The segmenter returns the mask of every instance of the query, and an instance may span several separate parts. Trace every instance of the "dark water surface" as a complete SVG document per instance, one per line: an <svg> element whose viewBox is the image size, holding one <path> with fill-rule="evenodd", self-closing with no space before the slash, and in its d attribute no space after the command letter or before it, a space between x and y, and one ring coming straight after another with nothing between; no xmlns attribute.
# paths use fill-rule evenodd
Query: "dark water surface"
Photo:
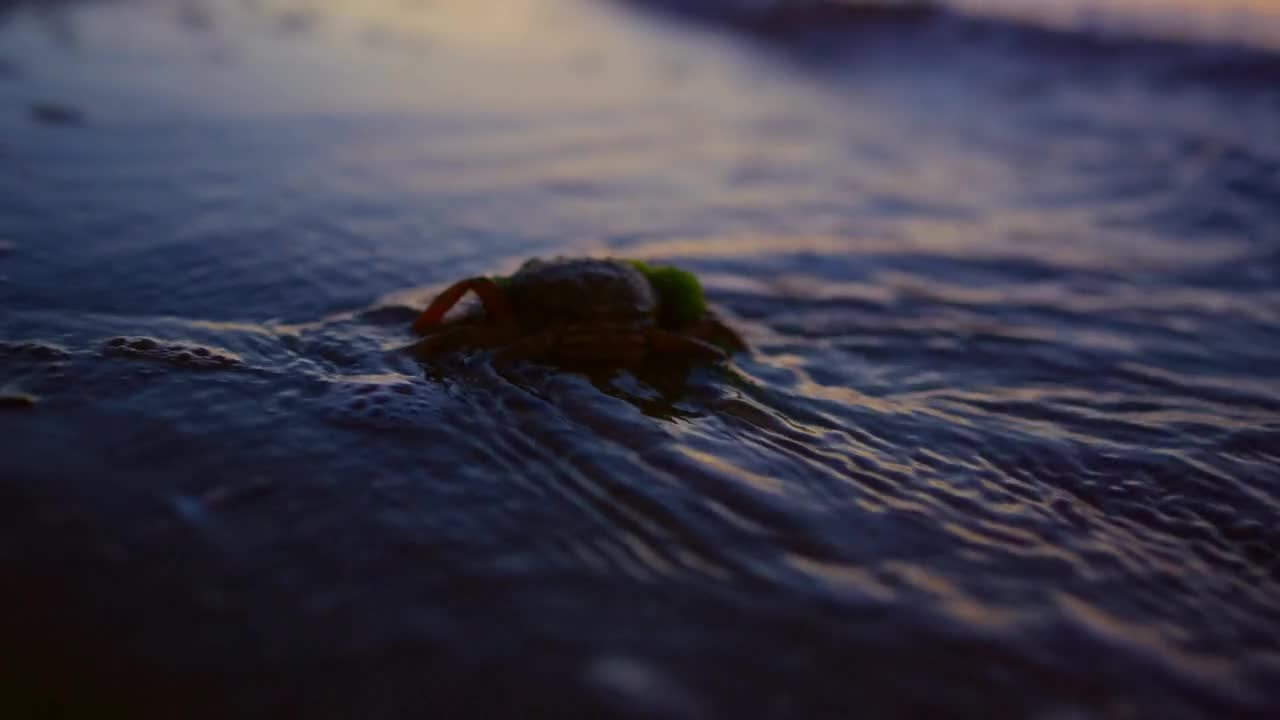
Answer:
<svg viewBox="0 0 1280 720"><path fill-rule="evenodd" d="M445 717L495 711L662 718L1025 717L1263 717L1280 706L1280 88L1274 55L1219 46L1093 39L944 16L744 35L607 3L541 2L418 4L98 3L0 6L0 579L6 698L58 698L53 709L167 716ZM464 356L427 371L400 352L416 309L451 280L553 254L616 254L677 263L701 274L711 300L753 344L753 353L684 378L591 377Z"/></svg>

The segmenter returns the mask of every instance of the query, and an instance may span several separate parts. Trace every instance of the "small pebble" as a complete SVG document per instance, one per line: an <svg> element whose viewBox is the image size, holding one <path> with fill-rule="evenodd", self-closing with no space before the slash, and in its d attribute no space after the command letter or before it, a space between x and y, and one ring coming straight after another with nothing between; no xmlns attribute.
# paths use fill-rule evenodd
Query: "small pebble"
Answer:
<svg viewBox="0 0 1280 720"><path fill-rule="evenodd" d="M38 398L30 394L13 392L0 393L0 408L30 408L36 406L38 402Z"/></svg>

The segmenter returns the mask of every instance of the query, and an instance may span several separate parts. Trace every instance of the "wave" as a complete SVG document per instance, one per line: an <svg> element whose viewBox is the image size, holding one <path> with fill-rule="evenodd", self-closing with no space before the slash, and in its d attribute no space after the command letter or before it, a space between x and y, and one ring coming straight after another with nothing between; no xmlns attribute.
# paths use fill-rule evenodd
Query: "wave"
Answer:
<svg viewBox="0 0 1280 720"><path fill-rule="evenodd" d="M922 21L942 18L1040 30L1112 41L1138 41L1226 47L1270 53L1280 53L1280 6L1266 0L1222 0L1210 4L1189 0L690 0L630 0L638 4L693 17L714 19L765 30L823 27L844 22Z"/></svg>
<svg viewBox="0 0 1280 720"><path fill-rule="evenodd" d="M1064 31L1118 37L1130 37L1201 44L1234 46L1272 51L1280 50L1280 7L1268 0L1220 0L1210 3L1193 0L1051 0L1045 1L1013 0L946 0L946 6L962 13L1006 19Z"/></svg>

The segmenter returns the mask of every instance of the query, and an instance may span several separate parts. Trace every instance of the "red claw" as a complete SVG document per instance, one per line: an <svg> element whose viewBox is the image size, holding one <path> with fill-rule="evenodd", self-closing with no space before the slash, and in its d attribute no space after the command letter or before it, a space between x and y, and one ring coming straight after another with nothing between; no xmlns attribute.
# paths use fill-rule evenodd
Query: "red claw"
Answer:
<svg viewBox="0 0 1280 720"><path fill-rule="evenodd" d="M477 295L490 318L498 322L509 322L512 318L512 313L503 292L492 279L485 277L476 277L457 282L439 294L414 322L412 328L417 334L424 334L441 325L447 313L469 290Z"/></svg>

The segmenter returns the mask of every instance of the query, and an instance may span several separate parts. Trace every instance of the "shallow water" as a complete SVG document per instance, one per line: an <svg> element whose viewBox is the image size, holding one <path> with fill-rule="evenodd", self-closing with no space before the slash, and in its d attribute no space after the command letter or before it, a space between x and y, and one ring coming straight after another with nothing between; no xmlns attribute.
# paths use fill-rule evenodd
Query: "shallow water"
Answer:
<svg viewBox="0 0 1280 720"><path fill-rule="evenodd" d="M1275 56L1245 48L1084 37L947 14L746 33L628 5L524 0L493 10L391 1L338 7L292 3L62 3L55 10L9 7L0 38L0 556L10 663L67 702L159 714L393 716L502 710L674 718L968 715L1052 718L1262 716L1280 704L1280 97ZM752 353L684 377L586 376L531 366L498 368L477 354L425 369L400 352L416 310L451 280L553 254L623 255L676 263L701 274L711 300L751 342Z"/></svg>

